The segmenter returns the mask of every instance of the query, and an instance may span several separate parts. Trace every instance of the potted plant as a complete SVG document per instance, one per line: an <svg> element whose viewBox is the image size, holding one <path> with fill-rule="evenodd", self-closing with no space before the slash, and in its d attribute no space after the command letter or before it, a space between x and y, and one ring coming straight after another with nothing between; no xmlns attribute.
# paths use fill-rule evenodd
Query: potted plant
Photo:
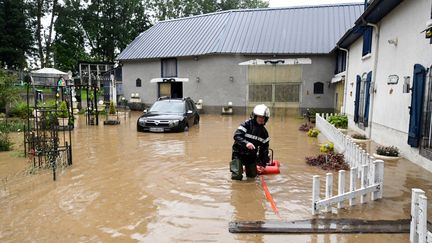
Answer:
<svg viewBox="0 0 432 243"><path fill-rule="evenodd" d="M399 155L400 154L398 148L394 146L378 146L376 149L376 153L373 154L374 157L378 159L389 160L397 160L400 158Z"/></svg>
<svg viewBox="0 0 432 243"><path fill-rule="evenodd" d="M342 130L346 130L348 127L348 117L345 115L332 115L334 116L329 116L327 119L329 123L334 125L337 128Z"/></svg>
<svg viewBox="0 0 432 243"><path fill-rule="evenodd" d="M311 128L307 133L308 136L311 137L317 137L320 131L319 130L315 128Z"/></svg>
<svg viewBox="0 0 432 243"><path fill-rule="evenodd" d="M361 134L357 133L353 133L355 134L351 134L350 136L353 141L353 142L358 143L364 143L369 141L371 140L367 139L366 135Z"/></svg>
<svg viewBox="0 0 432 243"><path fill-rule="evenodd" d="M67 107L66 101L61 101L59 107L57 111L57 115L59 126L67 126L69 121L69 115Z"/></svg>
<svg viewBox="0 0 432 243"><path fill-rule="evenodd" d="M116 108L113 101L110 101L110 103L108 111L108 118L105 122L104 120L104 125L116 125L120 124L120 121L118 119Z"/></svg>

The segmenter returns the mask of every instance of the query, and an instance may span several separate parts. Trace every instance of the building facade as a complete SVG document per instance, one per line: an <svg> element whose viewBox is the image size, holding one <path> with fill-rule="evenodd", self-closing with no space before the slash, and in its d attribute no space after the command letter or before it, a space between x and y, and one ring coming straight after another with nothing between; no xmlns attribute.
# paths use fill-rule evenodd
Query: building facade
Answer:
<svg viewBox="0 0 432 243"><path fill-rule="evenodd" d="M431 79L432 49L431 40L426 38L423 31L431 17L432 0L402 1L388 1L374 0L356 22L356 26L351 29L338 43L338 47L349 49L346 72L344 107L343 111L349 116L349 127L367 136L382 145L398 147L403 156L427 169L432 171L431 122Z"/></svg>

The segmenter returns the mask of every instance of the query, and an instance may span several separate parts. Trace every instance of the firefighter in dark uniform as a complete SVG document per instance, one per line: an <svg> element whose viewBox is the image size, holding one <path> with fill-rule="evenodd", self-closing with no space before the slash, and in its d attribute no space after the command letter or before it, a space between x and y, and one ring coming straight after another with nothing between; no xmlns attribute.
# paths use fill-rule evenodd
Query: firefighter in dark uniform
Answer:
<svg viewBox="0 0 432 243"><path fill-rule="evenodd" d="M263 104L254 107L251 118L240 125L235 132L234 137L234 143L232 147L232 160L230 163L230 171L232 172L231 179L236 180L242 180L243 174L243 165L245 168L246 176L249 178L253 178L264 171L264 169L269 161L268 153L269 147L269 136L265 126L270 116L269 108Z"/></svg>

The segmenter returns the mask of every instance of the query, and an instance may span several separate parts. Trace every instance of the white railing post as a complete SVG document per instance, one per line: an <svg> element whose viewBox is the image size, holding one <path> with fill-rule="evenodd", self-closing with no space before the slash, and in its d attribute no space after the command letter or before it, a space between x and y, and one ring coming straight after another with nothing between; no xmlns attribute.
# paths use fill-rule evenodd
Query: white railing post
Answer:
<svg viewBox="0 0 432 243"><path fill-rule="evenodd" d="M351 192L355 191L356 187L357 168L358 167L353 167L355 168L351 168L350 175L350 192ZM353 202L355 198L350 198L349 201L349 206L352 206L353 204Z"/></svg>
<svg viewBox="0 0 432 243"><path fill-rule="evenodd" d="M345 170L339 170L338 181L338 195L341 195L345 193ZM338 202L337 207L339 210L342 206L342 202Z"/></svg>
<svg viewBox="0 0 432 243"><path fill-rule="evenodd" d="M383 194L383 189L384 171L384 161L382 160L377 160L373 162L374 170L374 184L379 184L379 190L374 192L373 193L372 200L381 199Z"/></svg>
<svg viewBox="0 0 432 243"><path fill-rule="evenodd" d="M362 171L361 174L361 188L363 189L367 187L367 177L368 165L362 165L361 170ZM362 194L360 197L360 202L362 205L365 201L366 194Z"/></svg>
<svg viewBox="0 0 432 243"><path fill-rule="evenodd" d="M418 227L417 231L418 231L419 243L426 243L428 230L427 227L427 197L423 194L424 195L419 195L418 202L418 210L419 216L418 221L419 219Z"/></svg>
<svg viewBox="0 0 432 243"><path fill-rule="evenodd" d="M425 193L423 190L415 188L412 189L411 211L411 215L410 234L410 242L417 243L419 240L419 236L417 230L417 224L419 220L418 215L419 208L418 205L418 200L420 195L424 195Z"/></svg>
<svg viewBox="0 0 432 243"><path fill-rule="evenodd" d="M325 190L326 199L332 197L333 181L333 177L332 173L327 173L326 176L326 192ZM330 212L331 210L331 206L327 206L325 210L327 211L325 212Z"/></svg>
<svg viewBox="0 0 432 243"><path fill-rule="evenodd" d="M316 206L316 202L319 201L320 197L319 198L320 192L320 176L316 175L314 175L313 178L312 199L312 215L316 215L317 210Z"/></svg>

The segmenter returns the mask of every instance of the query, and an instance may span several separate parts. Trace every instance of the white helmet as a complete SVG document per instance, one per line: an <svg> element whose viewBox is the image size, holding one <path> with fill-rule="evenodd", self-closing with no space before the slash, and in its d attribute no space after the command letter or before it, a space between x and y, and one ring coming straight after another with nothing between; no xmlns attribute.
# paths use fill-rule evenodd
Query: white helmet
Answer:
<svg viewBox="0 0 432 243"><path fill-rule="evenodd" d="M265 118L266 123L270 116L270 112L269 108L265 105L263 104L259 104L261 105L256 105L253 110L253 115L256 116L264 116Z"/></svg>

